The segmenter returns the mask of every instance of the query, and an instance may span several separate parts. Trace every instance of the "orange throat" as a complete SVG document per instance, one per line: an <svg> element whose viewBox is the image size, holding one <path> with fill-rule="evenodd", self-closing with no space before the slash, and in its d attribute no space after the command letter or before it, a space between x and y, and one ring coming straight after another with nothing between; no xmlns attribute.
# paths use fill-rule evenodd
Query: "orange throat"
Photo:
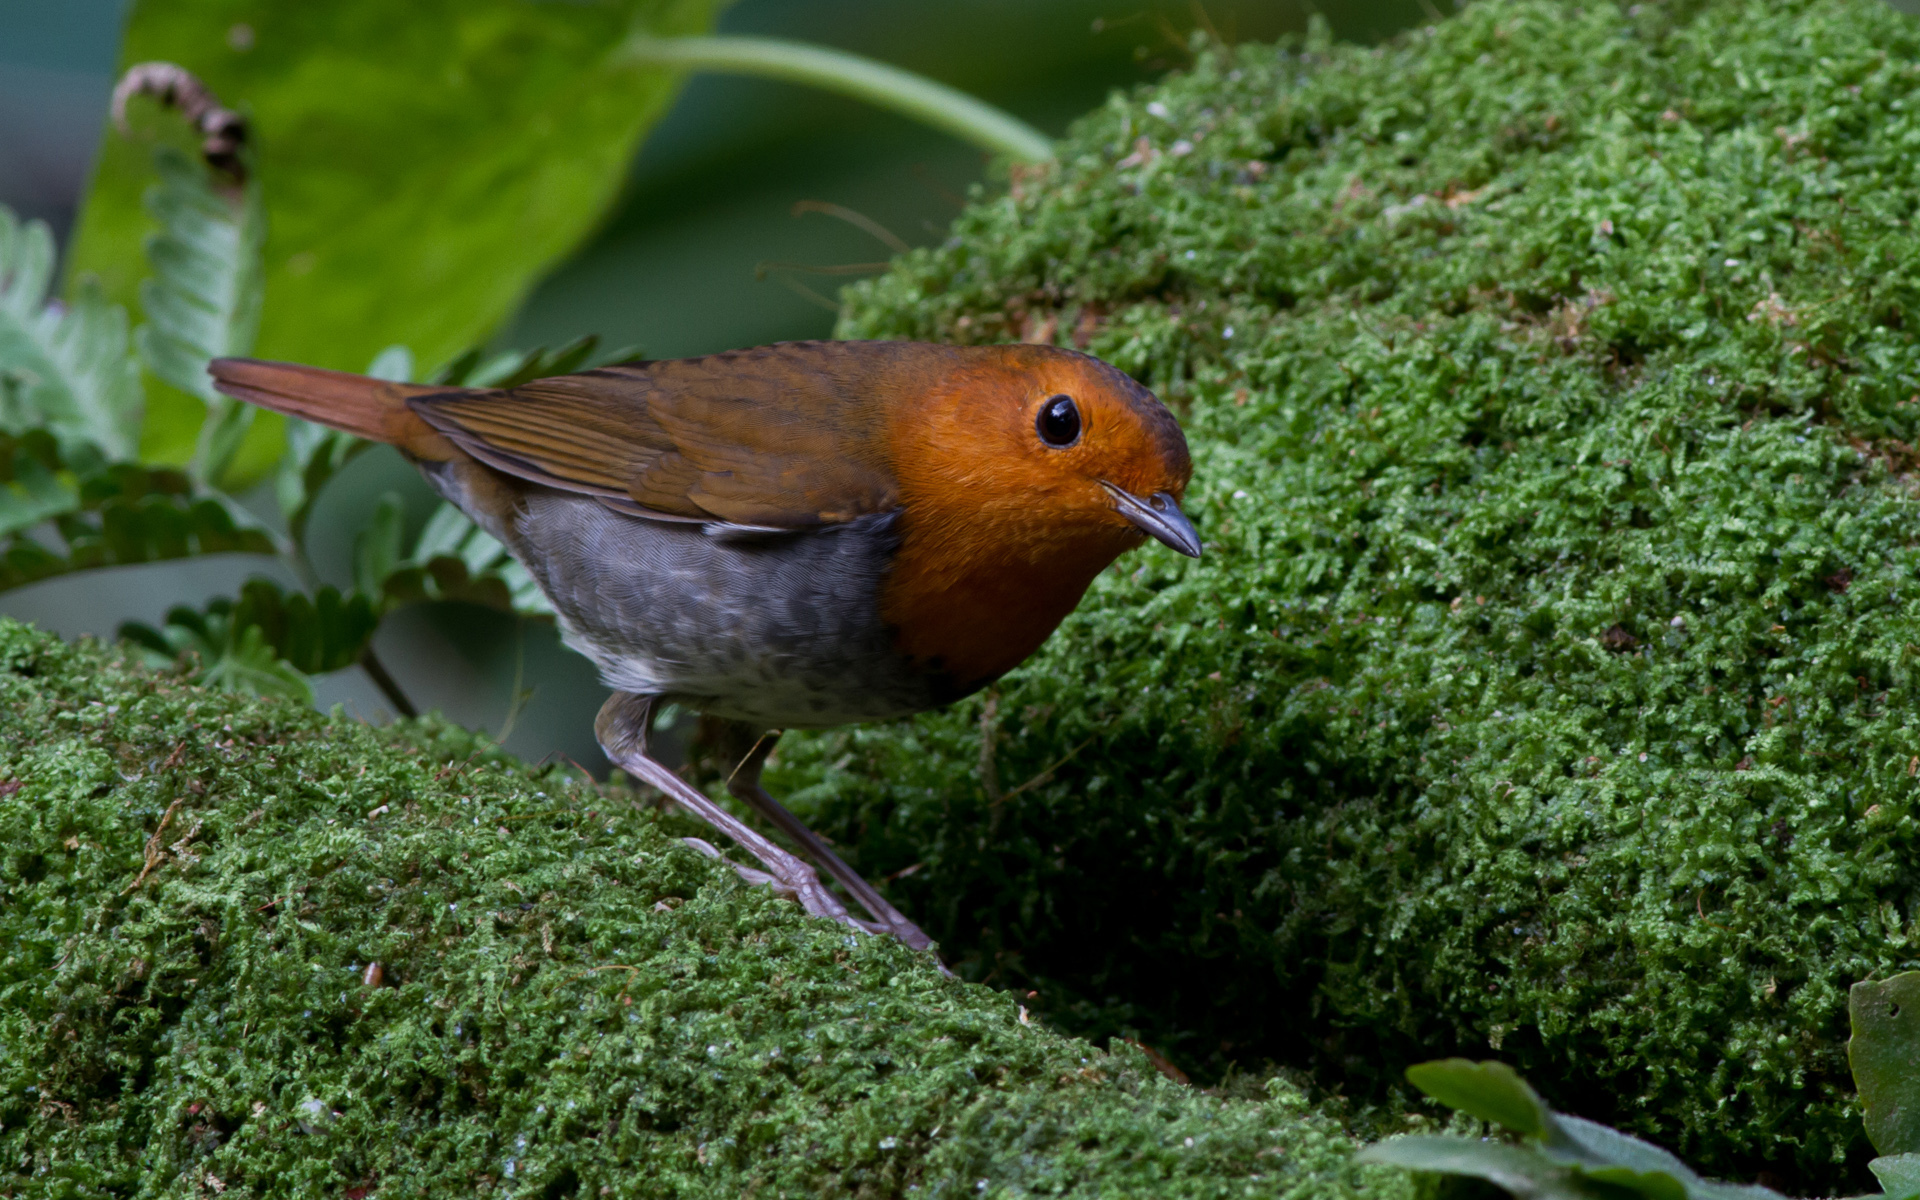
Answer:
<svg viewBox="0 0 1920 1200"><path fill-rule="evenodd" d="M1136 531L1110 526L1081 526L1033 540L1006 537L1006 531L983 526L931 528L908 521L881 597L881 617L894 634L896 648L920 669L948 677L954 699L979 689L1012 669L1037 650L1078 603L1095 577L1118 556L1144 539Z"/></svg>

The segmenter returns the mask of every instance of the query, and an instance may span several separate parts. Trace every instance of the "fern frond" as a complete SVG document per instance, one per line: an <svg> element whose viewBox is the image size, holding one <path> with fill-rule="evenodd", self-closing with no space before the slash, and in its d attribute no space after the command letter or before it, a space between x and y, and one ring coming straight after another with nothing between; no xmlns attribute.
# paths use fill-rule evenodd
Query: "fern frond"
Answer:
<svg viewBox="0 0 1920 1200"><path fill-rule="evenodd" d="M52 235L43 221L20 222L12 211L0 205L0 431L16 434L44 427L67 444L86 442L111 459L131 459L137 448L143 403L137 363L129 352L128 319L123 309L106 302L95 285L83 283L70 307L47 298L55 259Z"/></svg>

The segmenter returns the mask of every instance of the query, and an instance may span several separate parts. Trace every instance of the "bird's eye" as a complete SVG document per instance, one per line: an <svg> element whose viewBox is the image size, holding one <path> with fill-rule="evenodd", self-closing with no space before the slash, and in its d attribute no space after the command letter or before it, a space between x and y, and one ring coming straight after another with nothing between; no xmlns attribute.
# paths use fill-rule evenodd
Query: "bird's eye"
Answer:
<svg viewBox="0 0 1920 1200"><path fill-rule="evenodd" d="M1042 441L1052 448L1067 448L1074 444L1080 436L1082 426L1081 417L1074 400L1069 395L1055 395L1047 400L1040 409L1036 422L1037 432Z"/></svg>

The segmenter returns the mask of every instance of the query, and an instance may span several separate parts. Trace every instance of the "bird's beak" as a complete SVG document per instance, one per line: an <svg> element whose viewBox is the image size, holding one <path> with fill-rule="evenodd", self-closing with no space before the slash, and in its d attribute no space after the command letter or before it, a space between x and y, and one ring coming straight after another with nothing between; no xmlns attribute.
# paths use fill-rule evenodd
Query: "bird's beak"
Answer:
<svg viewBox="0 0 1920 1200"><path fill-rule="evenodd" d="M1171 494L1163 491L1143 499L1111 483L1101 481L1102 485L1112 498L1119 513L1134 525L1181 554L1196 558L1201 556L1202 545L1196 531Z"/></svg>

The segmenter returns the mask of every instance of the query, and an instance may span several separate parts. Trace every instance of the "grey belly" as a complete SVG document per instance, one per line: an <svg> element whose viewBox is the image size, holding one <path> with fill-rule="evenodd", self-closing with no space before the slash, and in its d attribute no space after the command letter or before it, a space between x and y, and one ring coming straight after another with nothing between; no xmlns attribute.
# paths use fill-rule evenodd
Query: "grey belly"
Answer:
<svg viewBox="0 0 1920 1200"><path fill-rule="evenodd" d="M568 644L594 661L608 686L622 691L663 696L701 711L765 727L806 728L894 718L941 704L937 682L909 669L878 617L879 588L898 541L892 512L806 533L726 538L709 535L700 525L658 522L614 513L590 498L534 488L509 528L491 530L516 554L552 602Z"/></svg>

